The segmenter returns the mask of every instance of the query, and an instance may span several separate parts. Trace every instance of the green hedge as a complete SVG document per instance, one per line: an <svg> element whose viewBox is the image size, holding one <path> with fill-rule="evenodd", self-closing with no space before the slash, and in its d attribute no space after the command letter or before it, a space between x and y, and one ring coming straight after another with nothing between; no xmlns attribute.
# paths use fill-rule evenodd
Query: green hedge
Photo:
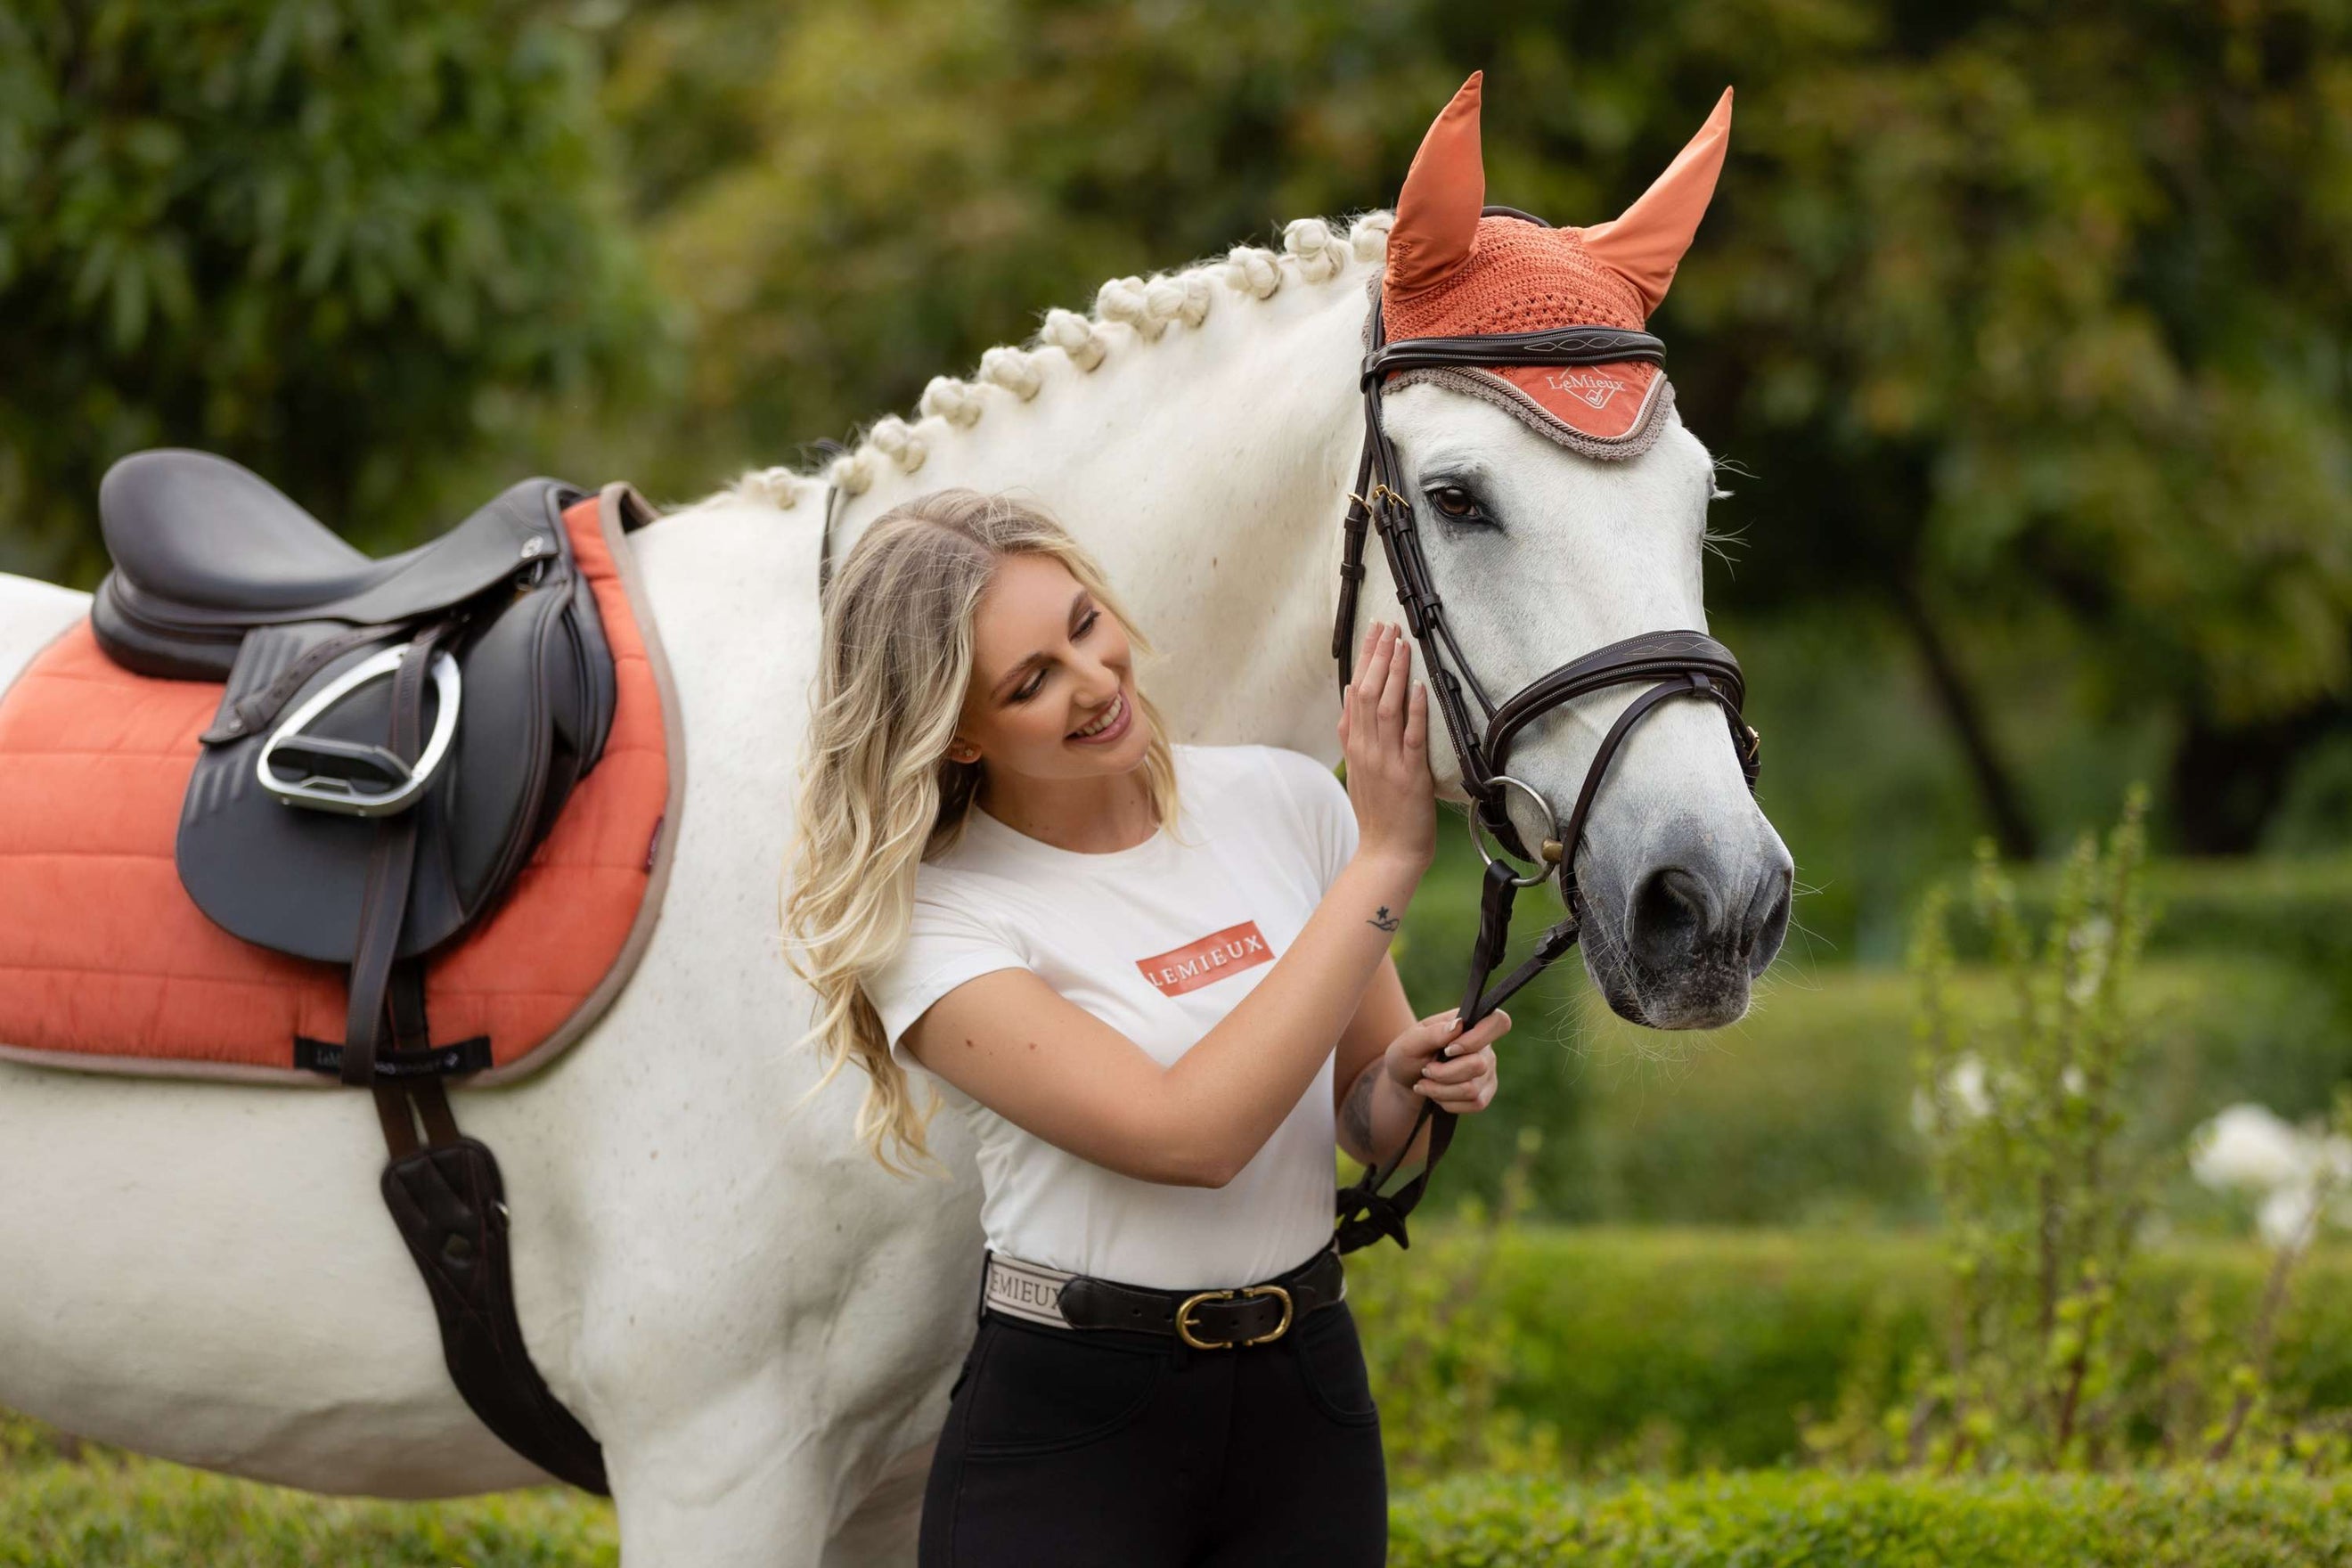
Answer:
<svg viewBox="0 0 2352 1568"><path fill-rule="evenodd" d="M1764 1472L1599 1490L1532 1481L1460 1478L1402 1496L1392 1504L1391 1568L1546 1568L1567 1563L1594 1568L2019 1568L2028 1565L2112 1565L2116 1568L2310 1568L2352 1562L2352 1484L2282 1476L2222 1473L1942 1481L1920 1478Z"/></svg>
<svg viewBox="0 0 2352 1568"><path fill-rule="evenodd" d="M1829 1415L1846 1371L1864 1352L1891 1369L1928 1341L1944 1282L1933 1238L1912 1235L1523 1227L1503 1236L1489 1290L1467 1308L1463 1332L1502 1337L1509 1354L1498 1404L1554 1426L1570 1468L1738 1468L1780 1465L1799 1456L1798 1412ZM2280 1324L2274 1372L2283 1396L2322 1407L2352 1408L2352 1248L2336 1243L2307 1258ZM2144 1321L2166 1322L2189 1288L2202 1284L2218 1324L2250 1321L2270 1265L2267 1252L2252 1244L2186 1241L2154 1251L2123 1306ZM1418 1228L1413 1250L1401 1254L1389 1243L1349 1255L1349 1294L1385 1411L1384 1361L1398 1349L1381 1325L1413 1269L1429 1268L1447 1232Z"/></svg>
<svg viewBox="0 0 2352 1568"><path fill-rule="evenodd" d="M1663 1034L1623 1024L1577 988L1512 1002L1513 1031L1501 1045L1503 1091L1494 1106L1463 1121L1431 1191L1429 1207L1444 1212L1473 1194L1492 1204L1520 1126L1536 1126L1546 1140L1533 1173L1534 1215L1558 1222L1785 1226L1853 1222L1916 1226L1933 1217L1923 1149L1909 1120L1914 1081L1914 982L1900 972L1844 969L1774 980L1744 1022L1726 1031ZM2352 1077L2352 1037L2327 984L2303 968L2248 955L2147 960L2135 994L2147 1047L2137 1092L2149 1134L2179 1146L2195 1125L2226 1104L2249 1098L2292 1118L2323 1111L2333 1085ZM2005 1000L1996 976L1978 967L1957 976L1960 1004L1985 1010Z"/></svg>
<svg viewBox="0 0 2352 1568"><path fill-rule="evenodd" d="M2147 887L2159 916L2150 939L2151 951L2250 953L2289 963L2343 983L2352 994L2352 925L2344 919L2352 909L2352 854L2337 853L2241 858L2159 858L2149 862ZM2044 912L2055 883L2055 867L2042 867L2021 881L2021 892L2031 912Z"/></svg>
<svg viewBox="0 0 2352 1568"><path fill-rule="evenodd" d="M1622 1023L1598 1002L1573 955L1550 968L1511 1000L1502 1098L1461 1127L1427 1202L1442 1212L1471 1194L1493 1204L1521 1126L1535 1126L1546 1140L1533 1175L1533 1215L1556 1222L1785 1226L1855 1221L1913 1226L1933 1218L1922 1150L1910 1124L1916 1004L1913 981L1899 969L1820 963L1797 941L1759 986L1749 1016L1725 1031L1660 1033ZM2352 1076L2352 856L2293 860L2153 862L2148 879L2162 912L2135 993L2148 1046L2141 1106L2153 1133L2175 1141L2226 1103L2252 1099L2291 1119L2324 1112L2335 1085ZM1476 858L1449 831L1401 934L1396 961L1418 1016L1458 1005L1475 929ZM1541 888L1523 894L1507 972L1557 911L1557 900ZM1957 986L1962 1005L1990 1009L2004 1000L1999 981L1982 966L1963 966ZM2046 895L2029 877L2028 904ZM1954 922L1964 949L1972 922Z"/></svg>
<svg viewBox="0 0 2352 1568"><path fill-rule="evenodd" d="M95 1451L79 1462L23 1458L0 1469L0 1568L612 1568L620 1561L611 1505L583 1493L547 1487L448 1503L408 1503L328 1497L231 1479L142 1458ZM30 1438L29 1423L15 1423L20 1447Z"/></svg>
<svg viewBox="0 0 2352 1568"><path fill-rule="evenodd" d="M2352 1562L2352 1484L2234 1473L1940 1481L1918 1478L1766 1471L1670 1483L1588 1487L1530 1479L1464 1477L1391 1495L1391 1568L1548 1568L1569 1561L1591 1568L2013 1568L2025 1564L2113 1564L2119 1568L2309 1568ZM606 1502L551 1487L438 1504L326 1498L219 1477L152 1460L94 1455L81 1462L25 1461L0 1470L0 1564L9 1568L169 1568L233 1563L250 1568L611 1568L620 1561L613 1510Z"/></svg>

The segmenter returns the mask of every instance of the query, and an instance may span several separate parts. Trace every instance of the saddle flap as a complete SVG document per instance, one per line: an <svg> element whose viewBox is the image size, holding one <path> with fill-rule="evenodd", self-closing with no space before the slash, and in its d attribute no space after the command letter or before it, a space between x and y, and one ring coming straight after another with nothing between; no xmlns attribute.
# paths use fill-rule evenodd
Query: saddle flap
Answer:
<svg viewBox="0 0 2352 1568"><path fill-rule="evenodd" d="M503 603L487 595L455 650L463 692L449 752L414 802L418 846L396 952L404 958L432 951L492 907L549 827L601 741L611 712L609 660L592 660L581 616L595 614L570 573L553 572ZM247 941L300 957L348 964L357 952L379 818L288 805L262 783L261 754L314 696L410 635L404 630L343 648L303 680L272 721L205 745L190 777L174 846L177 868L187 894L214 923ZM311 621L257 626L247 633L209 736L228 735L236 713L317 647L352 632L341 621ZM381 747L389 734L391 683L379 679L357 686L302 726L302 736L353 748ZM442 689L426 683L422 721L427 734L440 723Z"/></svg>
<svg viewBox="0 0 2352 1568"><path fill-rule="evenodd" d="M354 953L377 825L374 819L289 806L264 786L258 770L261 752L277 729L271 725L239 741L204 748L190 777L175 842L175 858L183 886L209 920L242 939L305 958L348 963ZM241 647L221 708L225 715L244 695L268 686L313 644L346 629L331 622L310 622L254 628ZM413 940L436 941L455 931L461 907L442 855L420 852L403 930L403 952ZM302 733L326 741L381 746L389 732L390 684L378 681L357 688L307 725ZM417 815L421 846L446 844L457 771L444 766L409 809ZM295 708L351 669L405 639L395 637L352 647L326 664L299 691ZM439 691L427 682L423 721L429 729L440 720Z"/></svg>

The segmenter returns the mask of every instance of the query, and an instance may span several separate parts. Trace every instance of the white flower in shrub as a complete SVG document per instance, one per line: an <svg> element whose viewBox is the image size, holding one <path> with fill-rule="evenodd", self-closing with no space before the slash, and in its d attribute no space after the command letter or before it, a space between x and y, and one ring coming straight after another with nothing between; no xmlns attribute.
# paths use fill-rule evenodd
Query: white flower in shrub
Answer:
<svg viewBox="0 0 2352 1568"><path fill-rule="evenodd" d="M2308 1184L2290 1184L2273 1190L2263 1200L2257 1213L2257 1226L2265 1242L2275 1248L2285 1246L2296 1239L2310 1223L2316 1194Z"/></svg>
<svg viewBox="0 0 2352 1568"><path fill-rule="evenodd" d="M2209 1188L2267 1190L2308 1179L2312 1172L2305 1134L2258 1103L2240 1103L2227 1108L2197 1130L2190 1139L2190 1167L2197 1180Z"/></svg>
<svg viewBox="0 0 2352 1568"><path fill-rule="evenodd" d="M1962 1054L1942 1078L1940 1088L1941 1098L1954 1109L1958 1120L1969 1121L1982 1120L1992 1108L1983 1063L1974 1054ZM1914 1089L1911 1105L1911 1121L1922 1137L1930 1134L1934 1124L1934 1109L1924 1090Z"/></svg>
<svg viewBox="0 0 2352 1568"><path fill-rule="evenodd" d="M2256 1221L2264 1240L2274 1247L2290 1244L2310 1225L2323 1183L2337 1194L2329 1215L2340 1224L2352 1222L2352 1140L2304 1131L2255 1103L2240 1103L2223 1110L2191 1134L2189 1165L2197 1180L2210 1188L2250 1191L2263 1194Z"/></svg>

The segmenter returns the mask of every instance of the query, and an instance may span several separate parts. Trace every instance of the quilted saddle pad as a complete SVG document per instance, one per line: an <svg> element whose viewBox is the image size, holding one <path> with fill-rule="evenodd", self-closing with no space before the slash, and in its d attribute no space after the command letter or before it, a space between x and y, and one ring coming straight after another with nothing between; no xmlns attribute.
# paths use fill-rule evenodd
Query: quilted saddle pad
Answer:
<svg viewBox="0 0 2352 1568"><path fill-rule="evenodd" d="M339 1042L345 1028L345 970L248 943L211 923L180 886L173 852L185 787L225 688L219 683L148 678L122 669L101 652L85 616L43 649L0 698L0 1058L98 1071L339 1088L336 1078L294 1066L295 1037ZM619 992L650 937L665 885L684 791L676 695L620 521L628 488L615 483L562 514L579 568L589 580L614 664L617 690L607 745L497 908L426 960L426 1015L436 1045L487 1036L491 1066L457 1081L487 1086L540 1067L579 1037Z"/></svg>

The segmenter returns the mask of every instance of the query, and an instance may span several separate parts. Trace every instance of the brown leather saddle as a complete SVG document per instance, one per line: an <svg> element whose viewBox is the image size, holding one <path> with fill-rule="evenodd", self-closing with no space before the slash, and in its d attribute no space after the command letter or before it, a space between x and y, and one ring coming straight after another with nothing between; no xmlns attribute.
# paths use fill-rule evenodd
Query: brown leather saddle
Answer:
<svg viewBox="0 0 2352 1568"><path fill-rule="evenodd" d="M489 1150L457 1131L441 1080L490 1066L487 1037L435 1041L424 1009L426 959L496 906L603 750L615 708L615 671L598 610L562 521L563 510L593 493L547 478L517 483L436 540L379 561L358 552L256 474L213 454L167 448L131 455L110 468L100 488L101 529L114 565L93 599L90 627L110 658L145 676L227 682L186 788L174 850L181 884L209 920L247 942L347 967L350 1005L342 1041L295 1039L297 1064L373 1090L392 1157L381 1184L439 1315L447 1367L468 1405L508 1443L550 1473L600 1494L606 1490L600 1448L530 1364L513 1307L502 1186Z"/></svg>

